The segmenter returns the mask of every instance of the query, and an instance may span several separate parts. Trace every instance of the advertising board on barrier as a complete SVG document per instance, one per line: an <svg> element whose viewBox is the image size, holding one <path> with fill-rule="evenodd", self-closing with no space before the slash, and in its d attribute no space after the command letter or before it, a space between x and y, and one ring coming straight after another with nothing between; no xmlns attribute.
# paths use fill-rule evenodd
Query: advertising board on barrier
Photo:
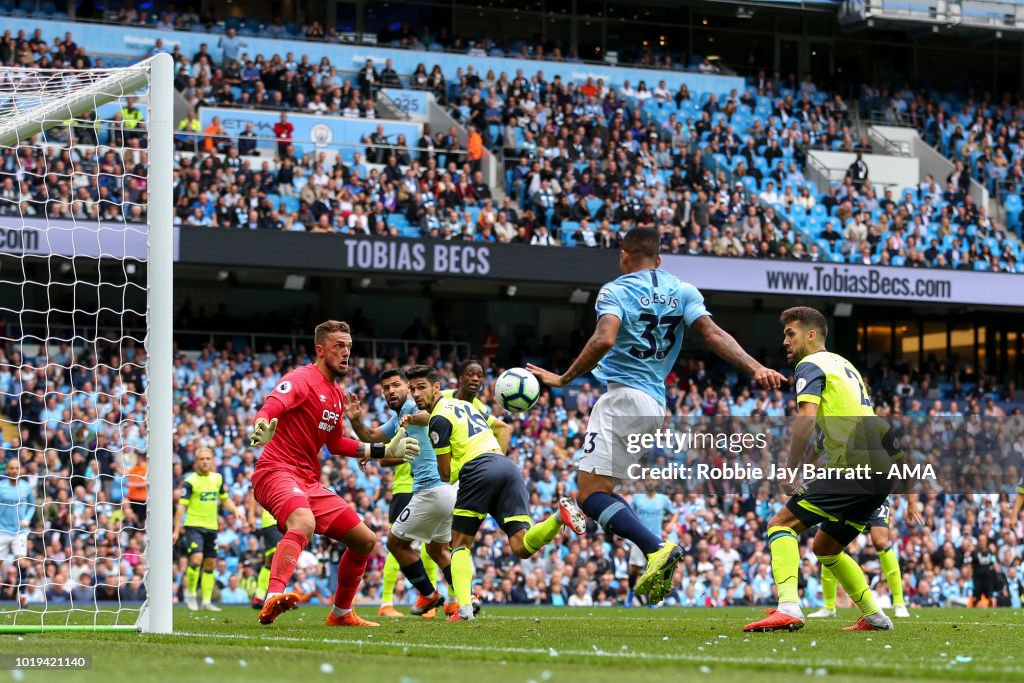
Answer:
<svg viewBox="0 0 1024 683"><path fill-rule="evenodd" d="M509 282L537 282L598 285L616 275L617 252L567 249L462 241L417 240L398 238L382 238L337 234L303 234L276 232L182 228L181 262L227 267L238 266L273 268L296 272L313 271L419 277L464 277Z"/></svg>
<svg viewBox="0 0 1024 683"><path fill-rule="evenodd" d="M396 142L399 134L404 135L408 145L413 146L417 144L422 128L420 124L369 119L358 119L295 113L288 112L288 119L295 127L291 137L299 146L313 143L318 147L359 145L362 138L376 131L378 124L382 125L389 142ZM219 116L228 136L235 138L243 132L248 122L252 122L257 136L263 138L274 138L273 126L280 120L280 112L273 111L230 108L202 107L199 112L201 124L204 130L214 116ZM260 141L261 147L271 147L275 144L272 139Z"/></svg>
<svg viewBox="0 0 1024 683"><path fill-rule="evenodd" d="M34 218L18 218L0 221L0 255L25 256L51 256L129 259L146 260L148 252L148 225L143 223L97 223L93 221L74 222L63 220L50 221ZM179 228L175 228L174 245L174 256L177 261Z"/></svg>
<svg viewBox="0 0 1024 683"><path fill-rule="evenodd" d="M916 302L1016 306L1024 305L1024 276L1017 274L864 265L668 255L662 258L662 268L702 290L770 294L783 294L848 299L896 299Z"/></svg>
<svg viewBox="0 0 1024 683"><path fill-rule="evenodd" d="M228 230L183 227L175 229L175 260L190 264L347 273L372 273L416 277L463 277L508 282L563 283L595 288L618 276L618 253L613 250L569 249L478 242L366 237L340 234L302 234L290 232ZM757 295L788 295L837 299L896 299L909 302L1017 307L1024 305L1024 275L967 271L695 256L664 255L660 267L705 292L733 292ZM50 255L146 259L148 227L144 224L77 223L27 218L0 225L0 253L21 256L45 256Z"/></svg>
<svg viewBox="0 0 1024 683"><path fill-rule="evenodd" d="M614 250L571 249L474 242L396 239L341 235L298 235L293 233L251 232L183 228L181 261L222 266L248 266L332 272L383 273L391 275L465 277L512 282L544 282L596 287L618 276L618 252ZM1024 301L1024 275L823 263L667 255L662 258L662 268L706 292L740 292L755 295L793 295L842 299L897 299L917 302L1019 307Z"/></svg>
<svg viewBox="0 0 1024 683"><path fill-rule="evenodd" d="M418 119L426 120L429 114L428 107L429 101L427 92L420 90L406 90L387 88L381 90L393 104L403 113L414 119Z"/></svg>

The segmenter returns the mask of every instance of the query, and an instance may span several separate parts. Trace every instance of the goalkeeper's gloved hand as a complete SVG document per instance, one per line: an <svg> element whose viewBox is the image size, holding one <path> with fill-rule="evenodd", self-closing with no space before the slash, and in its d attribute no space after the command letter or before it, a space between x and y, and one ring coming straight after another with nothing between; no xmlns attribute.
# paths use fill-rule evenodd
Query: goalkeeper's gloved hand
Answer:
<svg viewBox="0 0 1024 683"><path fill-rule="evenodd" d="M253 428L253 431L250 437L250 447L257 447L265 446L272 438L276 430L278 420L274 417L269 423L263 418L258 418Z"/></svg>
<svg viewBox="0 0 1024 683"><path fill-rule="evenodd" d="M406 436L406 431L404 427L398 430L395 436L388 444L385 450L385 456L388 458L400 458L407 462L411 462L416 459L420 451L419 443L415 438Z"/></svg>

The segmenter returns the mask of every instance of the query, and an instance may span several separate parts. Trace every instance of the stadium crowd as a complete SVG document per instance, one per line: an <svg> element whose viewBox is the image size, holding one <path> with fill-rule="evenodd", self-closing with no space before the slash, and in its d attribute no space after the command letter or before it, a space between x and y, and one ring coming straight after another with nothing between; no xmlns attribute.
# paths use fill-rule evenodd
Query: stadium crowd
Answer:
<svg viewBox="0 0 1024 683"><path fill-rule="evenodd" d="M597 80L574 84L557 75L495 72L484 68L444 75L438 67L400 75L389 64L366 64L353 80L328 63L289 54L251 59L239 50L217 65L204 48L192 56L173 51L179 65L177 87L192 105L223 104L280 110L271 156L257 155L262 142L251 129L229 136L216 118L204 128L193 112L178 124L179 158L175 173L176 222L188 226L286 230L615 248L622 232L636 225L658 227L666 253L1018 272L1024 271L1019 244L967 192L971 168L963 165L945 182L927 177L916 186L897 191L872 184L867 164L853 163L846 179L822 192L802 174L808 150L817 147L862 151L870 148L851 133L847 104L794 75L756 73L743 93L694 93L641 82L614 89ZM79 121L72 131L78 144L111 143L98 156L79 146L75 150L5 149L0 170L0 214L142 221L147 197L143 114L128 98L108 122ZM304 150L288 117L296 112L375 117L374 97L380 86L431 88L467 126L468 142L461 144L458 132L424 130L419 140L387 140L381 124L358 151ZM97 65L69 34L47 43L39 29L32 35L6 33L0 44L0 61L44 66ZM486 149L505 160L505 187L490 187L479 168ZM96 178L94 182L73 184L59 178L72 165ZM1020 212L1009 211L1013 228Z"/></svg>
<svg viewBox="0 0 1024 683"><path fill-rule="evenodd" d="M144 26L173 31L211 32L241 42L248 36L271 38L296 39L334 43L350 42L354 36L346 36L331 25L325 28L317 19L303 24L276 17L268 19L228 17L219 23L208 11L201 14L190 8L178 10L171 6L160 12L136 9L134 1L126 0L120 8L107 10L104 18L117 24ZM376 37L378 45L418 51L462 53L477 57L513 57L517 59L541 59L558 62L579 63L583 61L575 49L570 49L566 43L551 39L542 44L502 37L452 35L445 26L433 31L429 26L415 27L403 20L379 32ZM616 52L616 63L641 67L645 69L721 71L716 58L709 59L659 48L646 44L625 46Z"/></svg>
<svg viewBox="0 0 1024 683"><path fill-rule="evenodd" d="M15 600L19 583L24 602L51 606L136 601L143 598L146 447L143 349L127 339L121 344L86 350L64 344L45 352L7 343L0 347L0 416L20 427L19 435L5 434L2 446L8 462L16 460L35 494L26 559L4 566L0 600ZM898 548L909 605L972 605L980 571L1002 605L1021 606L1024 520L1012 519L1009 506L1024 457L1024 421L1018 404L1005 402L1015 387L972 376L968 368L953 362L933 368L875 368L867 376L881 414L901 420L904 448L911 462L957 460L957 469L976 472L949 489L927 491L923 500L924 527L909 526L899 497L893 502L893 545ZM264 552L248 514L253 504L249 477L257 454L247 446L247 434L258 407L288 369L307 360L308 346L240 350L229 344L179 353L174 367L175 487L190 470L198 447L209 446L239 515L222 510L216 544L217 597L226 604L248 603ZM686 551L667 605L704 606L771 604L773 591L764 525L783 500L770 484L709 481L662 486L672 503L664 521L664 535ZM628 603L629 550L620 539L608 538L594 523L585 537L562 536L531 561L517 559L490 519L474 550L480 597L491 604L620 605ZM488 380L480 397L514 428L509 456L516 459L530 488L532 516L546 515L558 496L575 491L574 461L600 388L585 382L543 396L537 406L522 415L503 414L489 392L500 366L489 356L481 361ZM736 429L767 432L787 444L782 418L793 413L794 403L788 394L758 392L717 362L697 355L679 364L669 380L668 405L678 422L697 428L733 419ZM345 497L379 536L386 534L391 472L324 455L323 483ZM456 385L455 359L438 355L429 341L402 357L357 359L347 382L367 407L367 420L377 426L390 415L377 378L382 370L416 361L437 366L447 386ZM329 604L341 548L316 541L301 556L294 589L310 604ZM801 595L807 606L821 605L818 571L807 535L802 541ZM887 591L872 544L858 543L850 550L871 576L883 605ZM371 560L359 597L360 602L377 601L385 552L382 542ZM716 464L739 461L741 453L725 450L685 454ZM180 600L188 556L177 548L175 566L176 600ZM416 593L400 579L394 603L410 604ZM770 448L759 454L763 465L779 457ZM560 354L535 359L557 368ZM758 452L745 451L742 460L757 462ZM642 496L642 484L636 481L630 495Z"/></svg>
<svg viewBox="0 0 1024 683"><path fill-rule="evenodd" d="M861 108L888 123L916 127L926 141L957 164L946 182L965 191L970 176L985 185L989 191L1004 202L1007 216L1007 225L1019 232L1024 188L1024 154L1022 140L1024 118L1018 105L1008 94L998 100L987 93L980 96L971 93L965 98L960 94L916 91L906 84L899 88L888 86L865 86L861 98Z"/></svg>

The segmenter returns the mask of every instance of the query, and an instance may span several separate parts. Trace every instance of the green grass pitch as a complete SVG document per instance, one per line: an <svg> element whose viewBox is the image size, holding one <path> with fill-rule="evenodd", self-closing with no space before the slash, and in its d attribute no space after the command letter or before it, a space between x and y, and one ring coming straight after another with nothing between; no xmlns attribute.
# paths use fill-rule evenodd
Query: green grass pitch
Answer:
<svg viewBox="0 0 1024 683"><path fill-rule="evenodd" d="M913 611L911 619L897 620L895 632L842 632L857 617L853 610L842 611L837 619L812 620L798 633L742 634L741 626L762 616L757 609L496 608L487 606L476 622L451 624L441 620L405 619L384 621L376 630L325 627L326 607L304 607L282 616L272 627L259 626L250 608L227 608L220 614L175 611L175 636L155 636L126 633L57 633L0 635L0 654L62 655L92 654L94 668L87 672L0 671L0 681L192 682L315 681L341 680L364 683L562 683L645 682L677 679L777 683L828 678L831 683L862 681L868 677L893 681L988 680L1024 681L1024 613L1020 610L977 610L954 609ZM361 615L373 619L374 608L359 607ZM19 613L19 623L27 623L26 612Z"/></svg>

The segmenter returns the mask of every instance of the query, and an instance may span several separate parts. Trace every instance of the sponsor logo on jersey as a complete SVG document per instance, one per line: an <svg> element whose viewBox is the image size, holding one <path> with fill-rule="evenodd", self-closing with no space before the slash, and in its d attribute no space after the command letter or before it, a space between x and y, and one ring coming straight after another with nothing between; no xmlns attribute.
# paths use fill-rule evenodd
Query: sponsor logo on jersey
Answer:
<svg viewBox="0 0 1024 683"><path fill-rule="evenodd" d="M334 431L338 424L340 419L340 414L328 409L324 409L321 418L318 428L329 433Z"/></svg>

